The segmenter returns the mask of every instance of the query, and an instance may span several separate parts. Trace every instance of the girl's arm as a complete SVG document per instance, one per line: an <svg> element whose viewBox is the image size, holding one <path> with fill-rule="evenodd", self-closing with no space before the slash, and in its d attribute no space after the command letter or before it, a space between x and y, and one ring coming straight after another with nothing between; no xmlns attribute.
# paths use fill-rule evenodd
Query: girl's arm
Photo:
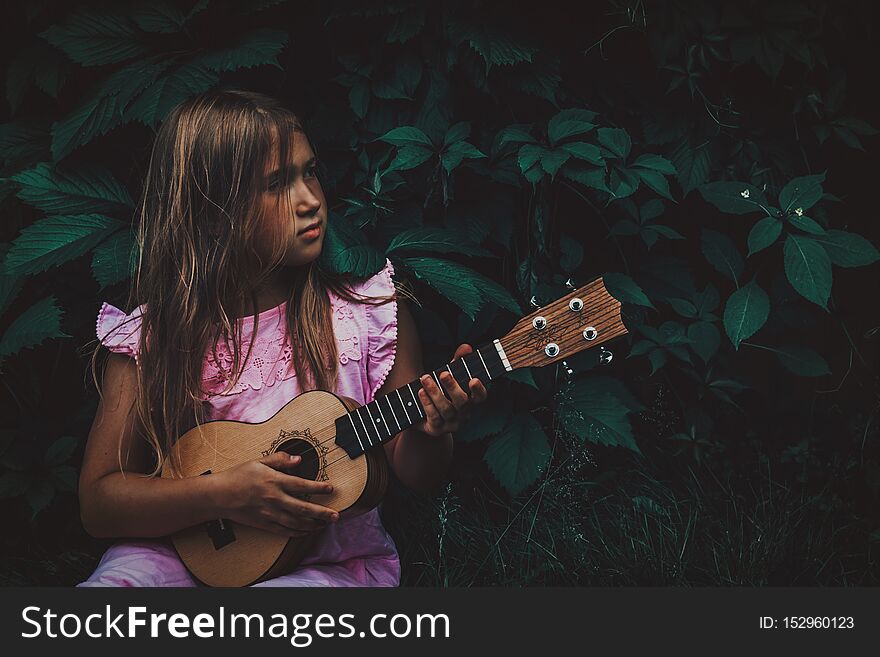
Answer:
<svg viewBox="0 0 880 657"><path fill-rule="evenodd" d="M451 432L440 436L431 436L411 427L401 432L384 445L389 462L399 480L409 488L422 491L430 490L441 483L451 462L453 453L453 438ZM414 319L404 300L398 300L397 343L395 360L385 381L375 396L384 395L416 379L424 372L422 360L422 348Z"/></svg>
<svg viewBox="0 0 880 657"><path fill-rule="evenodd" d="M219 474L179 479L165 479L145 475L151 470L149 447L145 440L134 439L128 414L134 403L137 389L136 362L126 355L111 353L103 384L104 398L99 404L86 447L79 482L79 496L82 522L87 533L99 538L164 536L194 525L221 517L229 518L278 533L296 536L323 527L325 522L334 521L339 517L329 508L303 501L293 496L304 493L327 493L327 483L307 481L284 473L283 469L297 465L282 454L247 462ZM123 472L120 471L117 449L122 440Z"/></svg>

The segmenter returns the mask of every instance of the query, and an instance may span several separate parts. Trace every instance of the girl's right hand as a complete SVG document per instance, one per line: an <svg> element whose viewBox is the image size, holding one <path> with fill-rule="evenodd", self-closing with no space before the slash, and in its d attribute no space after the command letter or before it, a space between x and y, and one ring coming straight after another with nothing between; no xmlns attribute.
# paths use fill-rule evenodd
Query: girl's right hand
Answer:
<svg viewBox="0 0 880 657"><path fill-rule="evenodd" d="M331 508L308 502L295 496L301 495L330 493L333 489L332 484L301 478L285 472L296 467L301 463L301 456L292 457L285 452L276 452L269 456L245 462L215 475L220 492L219 499L220 514L225 518L285 536L300 537L324 528L328 523L337 521L340 515Z"/></svg>

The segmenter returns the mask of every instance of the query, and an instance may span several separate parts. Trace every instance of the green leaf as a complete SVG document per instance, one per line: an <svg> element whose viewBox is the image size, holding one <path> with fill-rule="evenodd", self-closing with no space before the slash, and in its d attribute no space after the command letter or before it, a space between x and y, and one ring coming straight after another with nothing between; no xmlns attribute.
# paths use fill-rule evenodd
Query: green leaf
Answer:
<svg viewBox="0 0 880 657"><path fill-rule="evenodd" d="M749 257L754 254L772 245L778 238L782 230L782 222L778 219L774 217L765 217L754 224L748 236Z"/></svg>
<svg viewBox="0 0 880 657"><path fill-rule="evenodd" d="M512 417L502 432L492 442L485 453L485 459L489 468L494 476L513 497L535 482L548 465L551 453L546 434L533 416L523 411Z"/></svg>
<svg viewBox="0 0 880 657"><path fill-rule="evenodd" d="M711 165L711 158L707 144L696 148L686 139L679 144L671 155L677 171L677 178L685 196L703 184L709 176Z"/></svg>
<svg viewBox="0 0 880 657"><path fill-rule="evenodd" d="M600 128L598 131L598 138L600 143L611 151L615 156L625 160L629 154L631 147L631 139L626 130L618 128Z"/></svg>
<svg viewBox="0 0 880 657"><path fill-rule="evenodd" d="M737 351L741 342L754 334L765 324L769 314L770 305L769 298L765 291L753 280L733 293L727 301L724 311L724 326L728 336Z"/></svg>
<svg viewBox="0 0 880 657"><path fill-rule="evenodd" d="M786 345L778 348L776 353L782 365L791 372L797 375L807 377L816 377L825 375L831 373L826 361L817 353L813 349L798 345Z"/></svg>
<svg viewBox="0 0 880 657"><path fill-rule="evenodd" d="M779 197L779 204L785 214L799 207L805 212L822 198L822 183L825 179L825 173L796 178L790 181L781 191Z"/></svg>
<svg viewBox="0 0 880 657"><path fill-rule="evenodd" d="M870 265L880 259L880 254L873 244L860 235L840 230L827 230L824 235L812 238L814 242L821 244L825 249L831 261L836 265L843 267L854 267Z"/></svg>
<svg viewBox="0 0 880 657"><path fill-rule="evenodd" d="M146 32L167 34L171 34L181 31L187 19L181 10L168 1L152 0L150 3L136 7L131 16L140 29Z"/></svg>
<svg viewBox="0 0 880 657"><path fill-rule="evenodd" d="M654 306L636 282L629 276L623 273L607 272L602 275L603 282L609 294L622 303L629 303L654 308Z"/></svg>
<svg viewBox="0 0 880 657"><path fill-rule="evenodd" d="M756 187L747 183L724 181L707 183L699 187L700 192L706 201L714 205L722 212L736 214L744 214L762 210L762 205L767 206L763 193Z"/></svg>
<svg viewBox="0 0 880 657"><path fill-rule="evenodd" d="M219 80L220 73L210 69L201 58L183 63L164 75L140 94L125 111L125 120L138 120L147 126L155 129L173 107L192 95L206 91L215 86Z"/></svg>
<svg viewBox="0 0 880 657"><path fill-rule="evenodd" d="M671 195L667 181L663 174L653 170L641 169L633 169L639 177L646 185L659 194L667 199L674 200Z"/></svg>
<svg viewBox="0 0 880 657"><path fill-rule="evenodd" d="M441 154L441 162L448 175L466 158L473 159L486 158L485 154L471 144L465 141L458 141L453 143L445 150Z"/></svg>
<svg viewBox="0 0 880 657"><path fill-rule="evenodd" d="M115 127L132 118L126 114L126 109L137 94L150 86L163 71L171 65L172 61L159 58L149 58L132 63L113 73L99 87L86 95L87 99L62 119L52 124L52 157L56 161L60 160L79 146L86 144L96 137L105 134Z"/></svg>
<svg viewBox="0 0 880 657"><path fill-rule="evenodd" d="M536 143L535 138L529 133L527 128L523 125L518 124L506 127L499 132L496 138L499 149L507 144L528 143Z"/></svg>
<svg viewBox="0 0 880 657"><path fill-rule="evenodd" d="M396 146L419 145L424 146L433 150L433 144L427 135L421 130L413 126L402 126L392 129L377 139L377 140L386 142Z"/></svg>
<svg viewBox="0 0 880 657"><path fill-rule="evenodd" d="M50 338L72 337L61 330L60 326L62 311L57 307L55 296L49 296L34 304L17 317L7 329L0 340L0 362L10 355L17 353L23 349L33 347Z"/></svg>
<svg viewBox="0 0 880 657"><path fill-rule="evenodd" d="M44 463L48 466L56 466L66 462L71 458L78 444L77 438L70 436L63 436L50 445L44 456Z"/></svg>
<svg viewBox="0 0 880 657"><path fill-rule="evenodd" d="M606 174L605 169L601 167L595 168L573 163L570 160L561 170L561 174L568 179L591 188L610 194L611 192L606 183Z"/></svg>
<svg viewBox="0 0 880 657"><path fill-rule="evenodd" d="M701 236L701 247L706 260L719 272L736 282L742 273L744 265L743 259L733 242L727 235L713 230L703 228Z"/></svg>
<svg viewBox="0 0 880 657"><path fill-rule="evenodd" d="M478 441L489 436L495 435L501 432L511 416L512 406L510 397L501 398L490 395L484 403L476 407L466 423L457 431L453 433L454 441L467 443Z"/></svg>
<svg viewBox="0 0 880 657"><path fill-rule="evenodd" d="M558 394L558 417L565 430L584 440L603 445L625 447L640 454L628 417L629 412L643 409L629 392L625 390L620 382L615 385L608 385L610 377L597 377L593 379L586 379L564 385Z"/></svg>
<svg viewBox="0 0 880 657"><path fill-rule="evenodd" d="M83 255L124 224L99 214L82 214L80 215L56 215L38 221L24 228L16 239L4 262L5 273L18 275L33 274L64 263Z"/></svg>
<svg viewBox="0 0 880 657"><path fill-rule="evenodd" d="M8 499L17 497L23 495L29 487L33 478L31 474L22 472L12 471L8 471L0 474L0 499Z"/></svg>
<svg viewBox="0 0 880 657"><path fill-rule="evenodd" d="M47 213L59 213L74 214L90 212L108 212L133 208L134 204L127 190L107 170L93 166L80 166L78 172L53 169L48 163L39 163L33 168L17 173L9 178L21 185L17 195L20 199Z"/></svg>
<svg viewBox="0 0 880 657"><path fill-rule="evenodd" d="M443 145L450 145L465 140L470 135L471 127L470 122L460 122L451 126L447 131L444 137Z"/></svg>
<svg viewBox="0 0 880 657"><path fill-rule="evenodd" d="M459 253L476 256L492 256L493 254L479 246L462 241L461 236L444 229L433 227L418 227L405 230L395 236L385 251L386 256L396 251L419 250L446 253Z"/></svg>
<svg viewBox="0 0 880 657"><path fill-rule="evenodd" d="M138 256L136 240L133 232L130 228L117 231L94 249L91 268L94 276L102 291L107 286L123 281L133 275L136 269Z"/></svg>
<svg viewBox="0 0 880 657"><path fill-rule="evenodd" d="M34 479L25 494L25 497L32 510L31 521L41 511L48 507L54 498L55 492L54 488L48 480L42 479Z"/></svg>
<svg viewBox="0 0 880 657"><path fill-rule="evenodd" d="M285 47L289 39L287 31L264 28L258 28L246 32L238 36L231 45L200 56L197 60L209 69L218 72L229 72L268 64L280 69L282 68L277 60L277 56Z"/></svg>
<svg viewBox="0 0 880 657"><path fill-rule="evenodd" d="M322 260L331 271L339 273L352 273L360 277L370 276L381 270L385 263L385 258L383 254L368 244L362 233L345 219L332 212L328 216L328 229L321 255Z"/></svg>
<svg viewBox="0 0 880 657"><path fill-rule="evenodd" d="M502 28L490 23L480 22L472 24L465 24L451 19L447 26L447 32L455 45L465 42L484 59L486 75L492 65L508 65L520 62L531 62L534 54L538 51L537 47L521 43L521 39L516 39Z"/></svg>
<svg viewBox="0 0 880 657"><path fill-rule="evenodd" d="M601 167L605 160L602 158L600 149L596 145L585 142L569 142L559 147L564 151L579 159Z"/></svg>
<svg viewBox="0 0 880 657"><path fill-rule="evenodd" d="M832 284L831 262L827 253L823 247L811 237L792 234L787 235L784 245L784 266L787 277L793 288L805 298L827 310L827 301L830 295Z"/></svg>
<svg viewBox="0 0 880 657"><path fill-rule="evenodd" d="M560 255L559 264L562 269L568 273L573 273L580 265L583 259L583 246L577 241L566 235L561 235L559 241Z"/></svg>
<svg viewBox="0 0 880 657"><path fill-rule="evenodd" d="M813 219L805 215L799 216L797 214L789 216L789 222L794 226L804 231L813 235L822 235L825 233L825 229Z"/></svg>
<svg viewBox="0 0 880 657"><path fill-rule="evenodd" d="M548 137L551 145L555 146L560 142L567 138L577 135L584 134L591 131L595 126L592 121L596 114L585 109L564 109L549 120L548 127Z"/></svg>
<svg viewBox="0 0 880 657"><path fill-rule="evenodd" d="M522 313L516 301L504 287L471 269L452 261L423 257L402 258L403 263L412 269L416 277L424 281L459 307L474 321L477 311L485 301L489 301L512 312L518 316Z"/></svg>
<svg viewBox="0 0 880 657"><path fill-rule="evenodd" d="M51 26L39 34L51 44L62 50L73 61L84 66L95 66L119 62L145 53L148 49L146 45L138 41L135 29L121 13L101 14L91 9L80 9L70 15L64 24Z"/></svg>
<svg viewBox="0 0 880 657"><path fill-rule="evenodd" d="M676 167L668 160L658 155L652 154L643 154L636 159L631 166L646 168L667 175L672 175L676 173Z"/></svg>
<svg viewBox="0 0 880 657"><path fill-rule="evenodd" d="M616 166L611 169L609 177L609 189L616 198L624 198L634 193L639 185L639 178L635 173L636 170L631 170Z"/></svg>
<svg viewBox="0 0 880 657"><path fill-rule="evenodd" d="M687 336L692 342L691 347L706 364L713 358L719 348L721 339L720 334L717 328L713 323L706 321L697 321L688 326L687 332Z"/></svg>
<svg viewBox="0 0 880 657"><path fill-rule="evenodd" d="M417 145L407 145L399 148L395 158L389 166L385 173L400 170L407 170L412 169L424 163L435 154L433 150Z"/></svg>
<svg viewBox="0 0 880 657"><path fill-rule="evenodd" d="M505 375L509 380L514 381L523 385L527 385L538 390L538 386L534 379L532 368L528 367L523 367L512 370Z"/></svg>
<svg viewBox="0 0 880 657"><path fill-rule="evenodd" d="M541 165L544 171L551 176L551 178L555 176L561 166L569 159L570 154L560 149L552 151L544 150L541 156Z"/></svg>

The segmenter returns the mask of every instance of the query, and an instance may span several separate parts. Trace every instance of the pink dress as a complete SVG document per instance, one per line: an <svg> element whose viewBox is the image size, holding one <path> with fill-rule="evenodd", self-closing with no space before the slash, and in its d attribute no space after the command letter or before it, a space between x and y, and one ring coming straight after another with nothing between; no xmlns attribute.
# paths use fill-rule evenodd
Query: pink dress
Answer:
<svg viewBox="0 0 880 657"><path fill-rule="evenodd" d="M381 523L377 508L355 518L343 518L327 527L321 534L314 548L293 572L254 586L398 586L400 579L400 564L395 544ZM285 303L261 313L257 338L240 380L232 392L221 394L224 386L213 358L207 354L203 371L203 388L209 419L227 419L257 423L265 421L301 392L290 358L291 351L284 327ZM365 404L373 400L394 362L397 338L397 304L393 301L375 306L344 301L330 292L334 328L340 360L338 393ZM168 539L119 540L107 550L93 574L77 586L199 586L184 567ZM132 321L116 330L124 319L141 316L142 307L128 314L104 302L98 316L96 331L101 342L112 351L127 354L137 359L138 321ZM371 297L394 293L392 263L386 259L385 267L372 277L355 285L355 290ZM253 330L252 315L242 323L244 345L248 345ZM218 356L228 372L231 368L231 357L218 347Z"/></svg>

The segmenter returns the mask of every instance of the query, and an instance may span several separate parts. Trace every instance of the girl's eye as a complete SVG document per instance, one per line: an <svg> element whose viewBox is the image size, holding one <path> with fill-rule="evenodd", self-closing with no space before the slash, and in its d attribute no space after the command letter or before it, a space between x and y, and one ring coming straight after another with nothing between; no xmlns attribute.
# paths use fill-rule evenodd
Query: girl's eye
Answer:
<svg viewBox="0 0 880 657"><path fill-rule="evenodd" d="M313 177L317 175L317 168L314 164L307 169L306 174L309 176Z"/></svg>

